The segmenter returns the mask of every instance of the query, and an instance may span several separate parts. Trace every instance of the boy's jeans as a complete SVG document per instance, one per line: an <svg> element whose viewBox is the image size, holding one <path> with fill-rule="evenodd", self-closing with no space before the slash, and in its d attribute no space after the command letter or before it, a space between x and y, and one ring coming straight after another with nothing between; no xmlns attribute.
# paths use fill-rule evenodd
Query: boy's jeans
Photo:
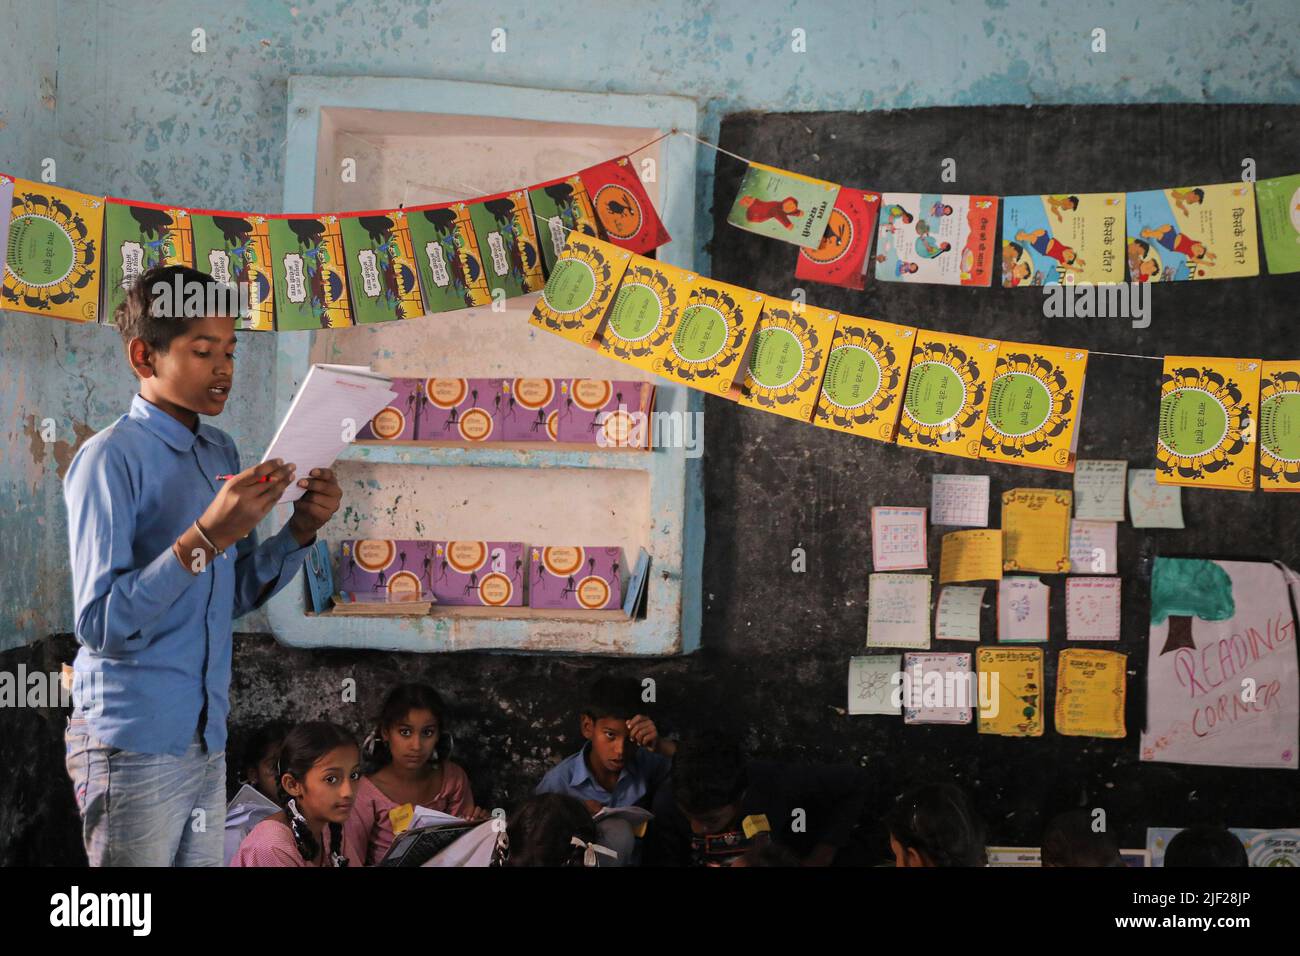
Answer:
<svg viewBox="0 0 1300 956"><path fill-rule="evenodd" d="M91 737L87 720L72 717L65 732L66 762L83 825L83 841L91 866L222 866L225 807L225 753L203 753L197 735L184 756L134 753L109 746Z"/></svg>

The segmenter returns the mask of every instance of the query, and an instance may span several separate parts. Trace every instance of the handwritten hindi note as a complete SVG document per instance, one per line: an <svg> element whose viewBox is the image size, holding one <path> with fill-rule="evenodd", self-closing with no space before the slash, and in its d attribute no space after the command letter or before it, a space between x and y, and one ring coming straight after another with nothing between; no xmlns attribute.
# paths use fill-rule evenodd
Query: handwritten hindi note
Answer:
<svg viewBox="0 0 1300 956"><path fill-rule="evenodd" d="M1156 484L1156 471L1147 469L1133 469L1128 475L1129 509L1133 528L1170 528L1181 529L1185 527L1181 504L1181 487Z"/></svg>
<svg viewBox="0 0 1300 956"><path fill-rule="evenodd" d="M986 527L988 523L989 479L988 475L960 475L934 474L932 479L931 523L935 525L974 527Z"/></svg>
<svg viewBox="0 0 1300 956"><path fill-rule="evenodd" d="M1043 653L1041 649L1021 649L986 647L977 651L977 666L982 697L978 733L1020 737L1043 735Z"/></svg>
<svg viewBox="0 0 1300 956"><path fill-rule="evenodd" d="M922 507L872 507L873 557L874 571L884 571L922 569L927 567L926 509Z"/></svg>
<svg viewBox="0 0 1300 956"><path fill-rule="evenodd" d="M1072 519L1070 525L1070 570L1076 574L1117 574L1117 523L1110 521L1096 521Z"/></svg>
<svg viewBox="0 0 1300 956"><path fill-rule="evenodd" d="M848 711L850 715L877 714L900 715L902 706L893 704L895 684L894 675L901 670L902 657L898 654L855 657L850 658L848 680Z"/></svg>
<svg viewBox="0 0 1300 956"><path fill-rule="evenodd" d="M930 608L931 576L912 574L884 574L876 573L869 576L869 597L867 647L926 648L930 647Z"/></svg>
<svg viewBox="0 0 1300 956"><path fill-rule="evenodd" d="M1102 641L1120 641L1121 603L1121 579L1113 577L1100 578L1069 577L1066 581L1066 615L1068 640Z"/></svg>
<svg viewBox="0 0 1300 956"><path fill-rule="evenodd" d="M1057 732L1063 735L1108 738L1125 737L1126 655L1104 650L1077 648L1069 648L1061 651L1058 658L1055 724Z"/></svg>
<svg viewBox="0 0 1300 956"><path fill-rule="evenodd" d="M1072 491L1022 488L1006 491L1002 497L1002 526L1004 543L1003 571L1032 571L1044 573L1064 573L1070 571L1069 540Z"/></svg>
<svg viewBox="0 0 1300 956"><path fill-rule="evenodd" d="M978 642L980 638L980 619L982 603L986 589L981 587L948 586L941 589L936 615L934 639L970 641Z"/></svg>
<svg viewBox="0 0 1300 956"><path fill-rule="evenodd" d="M1124 460L1078 460L1076 464L1074 475L1074 491L1075 517L1081 519L1119 522L1125 520L1125 494L1128 463Z"/></svg>
<svg viewBox="0 0 1300 956"><path fill-rule="evenodd" d="M1001 530L987 530L956 531L944 535L941 545L940 584L978 580L996 580L1001 578L1003 563L1003 536Z"/></svg>
<svg viewBox="0 0 1300 956"><path fill-rule="evenodd" d="M998 599L998 640L1005 643L1047 642L1049 628L1048 617L1050 588L1035 577L1010 577L1000 580Z"/></svg>
<svg viewBox="0 0 1300 956"><path fill-rule="evenodd" d="M1141 737L1140 760L1202 765L1295 769L1299 762L1300 688L1295 643L1295 621L1288 592L1289 570L1270 563L1157 558L1152 571L1151 610L1147 665L1147 721ZM1254 702L1242 700L1247 679L1256 690ZM1290 587L1300 596L1299 580Z"/></svg>
<svg viewBox="0 0 1300 956"><path fill-rule="evenodd" d="M969 724L972 719L972 709L977 703L978 692L971 677L971 655L967 653L926 652L904 654L904 684L903 715L905 724Z"/></svg>

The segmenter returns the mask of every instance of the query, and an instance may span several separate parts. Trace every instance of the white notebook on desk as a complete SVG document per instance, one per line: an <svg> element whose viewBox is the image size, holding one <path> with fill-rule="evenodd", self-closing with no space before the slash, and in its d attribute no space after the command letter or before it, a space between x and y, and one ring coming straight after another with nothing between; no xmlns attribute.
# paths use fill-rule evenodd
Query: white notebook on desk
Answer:
<svg viewBox="0 0 1300 956"><path fill-rule="evenodd" d="M367 366L314 364L309 370L262 460L280 459L297 466L295 480L279 498L280 503L295 501L305 492L296 482L307 477L314 468L330 468L355 434L396 396L390 378L375 373Z"/></svg>

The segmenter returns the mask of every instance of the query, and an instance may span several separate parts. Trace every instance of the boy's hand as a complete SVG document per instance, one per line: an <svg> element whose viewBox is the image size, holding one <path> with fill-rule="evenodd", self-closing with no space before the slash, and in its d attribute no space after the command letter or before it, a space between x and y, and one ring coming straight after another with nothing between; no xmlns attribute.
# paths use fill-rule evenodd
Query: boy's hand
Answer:
<svg viewBox="0 0 1300 956"><path fill-rule="evenodd" d="M584 799L582 802L588 811L593 816L606 807L598 801L589 799Z"/></svg>
<svg viewBox="0 0 1300 956"><path fill-rule="evenodd" d="M467 818L469 821L477 823L487 821L491 816L489 812L484 808L475 806L470 812Z"/></svg>
<svg viewBox="0 0 1300 956"><path fill-rule="evenodd" d="M247 469L225 482L199 520L202 529L216 547L223 551L231 545L247 536L271 510L293 478L295 466L276 459Z"/></svg>
<svg viewBox="0 0 1300 956"><path fill-rule="evenodd" d="M629 736L634 743L652 752L656 750L659 740L656 726L650 717L643 715L636 715L627 722Z"/></svg>
<svg viewBox="0 0 1300 956"><path fill-rule="evenodd" d="M298 485L306 489L306 493L294 503L294 513L288 523L291 532L301 547L312 541L318 529L331 519L340 506L342 491L331 469L313 469L309 477L299 481Z"/></svg>

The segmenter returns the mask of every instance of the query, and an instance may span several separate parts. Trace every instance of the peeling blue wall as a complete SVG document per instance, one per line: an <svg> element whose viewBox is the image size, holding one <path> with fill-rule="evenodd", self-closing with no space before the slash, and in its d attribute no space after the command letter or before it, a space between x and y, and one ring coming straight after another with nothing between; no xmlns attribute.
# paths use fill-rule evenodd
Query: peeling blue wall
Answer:
<svg viewBox="0 0 1300 956"><path fill-rule="evenodd" d="M275 211L282 206L287 77L293 73L429 77L566 89L677 94L697 98L704 108L704 135L715 134L719 115L738 110L857 110L992 103L1300 102L1297 40L1300 3L1203 0L1104 3L926 0L909 2L600 3L565 1L530 3L310 2L63 2L6 5L0 40L0 170L36 179L43 156L55 158L60 185L178 204ZM134 387L113 329L82 327L8 312L0 318L0 650L72 627L59 476L80 439L110 423L128 404ZM272 422L263 407L248 399L229 410L219 422L251 457L264 448ZM275 367L271 343L251 339L240 346L239 376L247 399L259 393ZM713 155L701 149L697 220L707 227ZM57 422L56 442L45 443L32 422L49 417ZM508 52L490 52L490 30L507 29ZM1091 31L1106 29L1108 53L1090 53ZM206 30L207 53L191 52L191 30ZM795 29L806 30L807 53L790 51Z"/></svg>

